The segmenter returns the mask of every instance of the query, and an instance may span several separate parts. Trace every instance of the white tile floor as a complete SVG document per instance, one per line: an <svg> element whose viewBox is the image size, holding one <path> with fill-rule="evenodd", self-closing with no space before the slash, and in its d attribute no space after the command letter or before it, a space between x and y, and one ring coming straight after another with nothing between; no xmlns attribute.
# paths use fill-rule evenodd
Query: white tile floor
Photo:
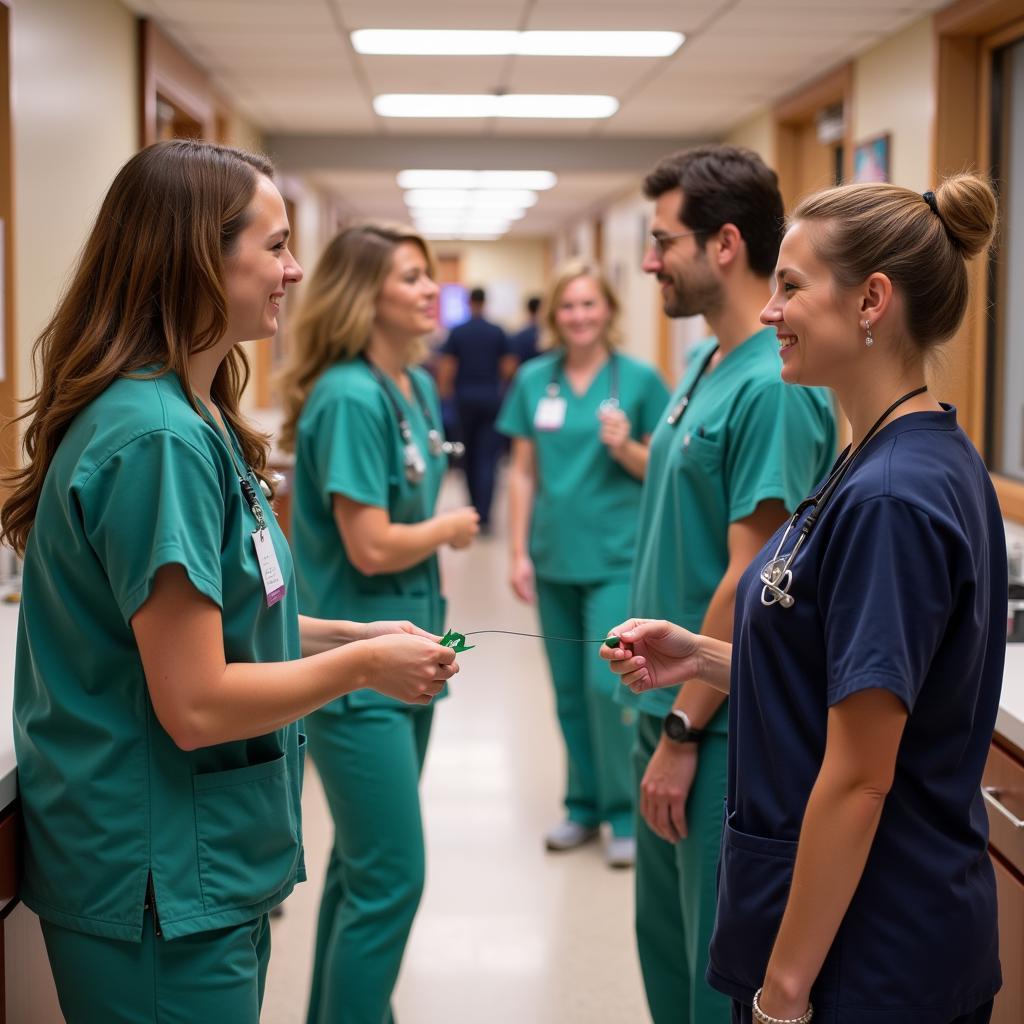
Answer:
<svg viewBox="0 0 1024 1024"><path fill-rule="evenodd" d="M405 958L394 1001L399 1024L639 1024L648 1020L632 934L632 872L606 869L597 844L567 854L547 855L542 848L542 831L559 818L564 760L541 642L509 637L480 637L478 649L463 655L451 698L438 705L423 786L428 856L427 888ZM309 882L297 888L274 925L273 949L263 1016L264 1024L301 1024L304 1020L316 912L331 828L316 773L308 769L304 808ZM498 532L466 552L444 552L443 565L452 626L462 631L495 626L536 632L534 612L515 601L505 585L506 545L497 516ZM465 502L460 478L446 484L442 508Z"/></svg>

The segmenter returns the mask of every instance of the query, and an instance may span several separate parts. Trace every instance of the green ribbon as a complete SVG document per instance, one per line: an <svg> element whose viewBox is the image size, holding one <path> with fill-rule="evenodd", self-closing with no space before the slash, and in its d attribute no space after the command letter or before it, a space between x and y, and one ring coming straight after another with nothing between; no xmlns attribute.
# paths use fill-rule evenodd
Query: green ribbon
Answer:
<svg viewBox="0 0 1024 1024"><path fill-rule="evenodd" d="M440 642L441 645L453 649L456 653L460 653L474 649L476 648L465 643L466 638L465 635L449 629Z"/></svg>
<svg viewBox="0 0 1024 1024"><path fill-rule="evenodd" d="M537 634L525 633L503 630L489 630L473 631L469 634L463 634L449 629L441 640L441 645L451 648L459 654L476 648L465 643L467 635L476 635L482 633L500 634L531 637L561 642L582 643L601 643L610 648L620 647L620 637L614 636L594 640L556 637L547 637Z"/></svg>

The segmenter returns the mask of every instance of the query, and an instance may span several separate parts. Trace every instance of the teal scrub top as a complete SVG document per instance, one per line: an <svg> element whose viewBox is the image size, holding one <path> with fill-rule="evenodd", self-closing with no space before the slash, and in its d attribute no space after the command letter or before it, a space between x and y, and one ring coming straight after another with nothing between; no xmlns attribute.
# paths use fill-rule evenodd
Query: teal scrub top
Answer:
<svg viewBox="0 0 1024 1024"><path fill-rule="evenodd" d="M413 524L433 517L448 457L429 452L428 431L441 429L440 406L432 379L422 368L413 367L408 370L427 406L428 416L414 396L409 402L391 382L385 382L406 417L427 468L423 481L414 485L405 478L403 445L394 408L366 362L359 358L331 365L314 385L297 422L292 532L301 613L317 617L363 621L407 619L436 634L444 633L445 608L436 553L402 572L366 576L358 571L347 556L333 513L333 495L338 494L358 503L386 509L392 523ZM366 688L328 704L332 712L373 705L405 705Z"/></svg>
<svg viewBox="0 0 1024 1024"><path fill-rule="evenodd" d="M300 817L302 748L296 724L265 735L189 751L179 750L154 713L130 619L148 598L158 568L179 563L197 590L221 609L227 662L279 662L300 657L296 593L289 549L268 504L256 488L285 582L286 595L269 608L252 536L257 524L243 497L223 434L191 407L175 374L152 379L119 379L77 415L60 443L44 483L26 552L15 676L14 731L26 842L22 900L42 918L67 928L120 940L140 941L148 879L151 875L161 927L167 939L250 921L280 902L304 876Z"/></svg>
<svg viewBox="0 0 1024 1024"><path fill-rule="evenodd" d="M618 367L618 402L631 423L631 436L638 441L654 431L669 393L654 367L621 353L615 353L597 374L585 394L579 396L571 389L561 364L563 353L555 350L523 365L514 377L497 422L497 430L507 435L529 440L534 443L537 474L536 491L530 526L529 553L538 577L558 582L587 583L630 574L635 545L642 483L613 459L600 439L599 408L612 395L612 360ZM566 407L564 424L558 430L538 430L533 423L538 404L545 396L555 374Z"/></svg>
<svg viewBox="0 0 1024 1024"><path fill-rule="evenodd" d="M777 498L791 513L830 468L836 451L836 431L830 398L825 390L791 385L783 381L775 331L767 327L746 340L701 377L682 417L673 427L667 421L667 413L689 390L716 341L713 337L697 346L687 369L653 435L641 507L638 545L632 580L630 611L636 617L666 619L698 633L712 597L728 565L728 527L751 514L761 502ZM623 686L616 691L618 699L648 714L662 716L670 711L679 687L651 690L637 696ZM722 734L727 733L727 705L723 705L707 727Z"/></svg>

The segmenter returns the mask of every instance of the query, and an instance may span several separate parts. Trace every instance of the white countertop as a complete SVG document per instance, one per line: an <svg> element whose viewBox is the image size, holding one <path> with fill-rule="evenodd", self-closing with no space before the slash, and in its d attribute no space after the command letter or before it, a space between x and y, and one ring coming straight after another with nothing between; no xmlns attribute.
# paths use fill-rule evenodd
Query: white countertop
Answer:
<svg viewBox="0 0 1024 1024"><path fill-rule="evenodd" d="M1007 643L1003 684L995 731L1024 751L1024 643Z"/></svg>
<svg viewBox="0 0 1024 1024"><path fill-rule="evenodd" d="M12 712L14 663L19 605L0 603L0 806L0 812L16 797L16 765L14 753ZM996 731L1018 747L1024 750L1024 643L1007 644L1006 665Z"/></svg>
<svg viewBox="0 0 1024 1024"><path fill-rule="evenodd" d="M0 603L0 812L16 798L16 766L13 741L13 682L19 605Z"/></svg>

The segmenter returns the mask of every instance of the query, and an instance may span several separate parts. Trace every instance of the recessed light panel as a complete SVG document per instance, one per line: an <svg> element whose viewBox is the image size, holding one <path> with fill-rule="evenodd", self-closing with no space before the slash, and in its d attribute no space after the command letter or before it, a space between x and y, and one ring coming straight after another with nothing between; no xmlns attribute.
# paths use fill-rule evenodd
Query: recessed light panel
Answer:
<svg viewBox="0 0 1024 1024"><path fill-rule="evenodd" d="M480 94L383 94L374 98L373 104L376 114L385 117L423 118L491 118L600 119L612 116L618 110L618 102L613 96L576 94L508 94L504 95Z"/></svg>
<svg viewBox="0 0 1024 1024"><path fill-rule="evenodd" d="M531 56L653 58L671 56L686 39L681 33L668 31L546 31L475 30L363 29L351 33L352 45L358 53L370 55L474 56L520 55Z"/></svg>

